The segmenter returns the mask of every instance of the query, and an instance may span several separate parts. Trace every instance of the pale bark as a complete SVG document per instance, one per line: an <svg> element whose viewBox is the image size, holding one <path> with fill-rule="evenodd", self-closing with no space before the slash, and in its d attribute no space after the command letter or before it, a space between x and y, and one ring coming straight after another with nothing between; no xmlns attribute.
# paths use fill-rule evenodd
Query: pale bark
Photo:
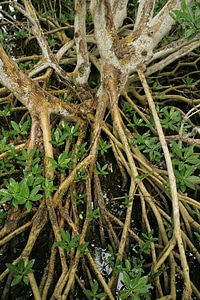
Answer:
<svg viewBox="0 0 200 300"><path fill-rule="evenodd" d="M144 0L140 1L138 9L134 26L134 30L140 29L142 25L142 28L148 24L152 18L153 14L153 12L155 4L155 0L147 1Z"/></svg>
<svg viewBox="0 0 200 300"><path fill-rule="evenodd" d="M74 83L81 84L79 85L84 85L88 82L88 78L90 73L90 68L89 57L87 48L86 29L86 23L85 25L86 19L86 0L76 0L75 3L75 15L74 32L75 30L74 36L76 45L77 61L76 68L74 72Z"/></svg>
<svg viewBox="0 0 200 300"><path fill-rule="evenodd" d="M174 53L169 54L167 57L162 59L162 60L147 68L147 70L145 74L148 76L156 72L161 70L165 67L173 62L179 58L180 58L191 52L192 50L197 49L200 45L200 40L196 39L198 40L192 41L188 44L188 42L184 47L184 45L181 47L177 47L181 49L176 50L178 51L173 51ZM174 49L176 49L177 48L176 45ZM173 47L171 50L172 51Z"/></svg>
<svg viewBox="0 0 200 300"><path fill-rule="evenodd" d="M66 80L66 83L70 85L70 74L61 68L51 50L47 42L42 29L40 25L40 23L35 12L35 10L30 0L23 0L25 6L25 10L17 3L13 2L12 5L19 10L22 14L26 16L32 25L32 32L35 37L36 38L41 49L43 54L42 59L37 65L36 67L37 71L35 70L36 73L40 72L45 69L49 67L50 67L55 70L60 77Z"/></svg>
<svg viewBox="0 0 200 300"><path fill-rule="evenodd" d="M29 110L31 114L39 116L43 113L47 114L56 113L71 121L76 120L75 114L75 110L65 103L51 94L42 89L39 85L27 76L27 75L20 71L14 61L11 61L6 54L1 45L0 46L0 83L16 96L16 98Z"/></svg>
<svg viewBox="0 0 200 300"><path fill-rule="evenodd" d="M128 0L111 0L111 8L114 16L113 20L115 25L115 28L118 29L122 26L123 22L127 15L127 8Z"/></svg>

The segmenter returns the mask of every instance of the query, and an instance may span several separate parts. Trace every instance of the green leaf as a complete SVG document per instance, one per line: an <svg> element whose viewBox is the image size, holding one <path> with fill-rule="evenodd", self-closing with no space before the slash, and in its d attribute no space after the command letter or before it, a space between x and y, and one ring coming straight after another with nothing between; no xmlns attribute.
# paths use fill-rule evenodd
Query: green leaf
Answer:
<svg viewBox="0 0 200 300"><path fill-rule="evenodd" d="M85 242L85 243L79 246L78 248L82 253L83 255L88 253L87 252L86 250L89 244L89 242Z"/></svg>
<svg viewBox="0 0 200 300"><path fill-rule="evenodd" d="M187 6L185 1L182 1L181 3L181 7L183 11L183 12L187 12Z"/></svg>
<svg viewBox="0 0 200 300"><path fill-rule="evenodd" d="M102 171L105 171L107 169L108 165L109 164L105 164L102 168Z"/></svg>
<svg viewBox="0 0 200 300"><path fill-rule="evenodd" d="M76 235L71 239L70 244L69 244L71 248L74 248L79 246L79 242L81 235L82 234L77 234L79 235Z"/></svg>
<svg viewBox="0 0 200 300"><path fill-rule="evenodd" d="M194 145L190 146L186 148L185 147L184 159L186 159L192 155L194 151L194 146L192 146Z"/></svg>
<svg viewBox="0 0 200 300"><path fill-rule="evenodd" d="M0 204L3 204L11 200L12 200L13 196L10 194L5 195L0 201Z"/></svg>
<svg viewBox="0 0 200 300"><path fill-rule="evenodd" d="M96 294L98 290L98 283L99 282L95 281L92 286L92 289L93 295L97 295Z"/></svg>
<svg viewBox="0 0 200 300"><path fill-rule="evenodd" d="M79 130L78 132L79 124L78 123L74 126L72 126L71 131L74 136L79 136L80 134Z"/></svg>
<svg viewBox="0 0 200 300"><path fill-rule="evenodd" d="M14 196L14 199L12 199L16 201L14 201L17 205L21 204L25 204L27 200L27 199L19 194L16 193Z"/></svg>
<svg viewBox="0 0 200 300"><path fill-rule="evenodd" d="M196 154L192 155L185 160L186 163L195 164L195 165L200 163L200 161L198 157L198 155L194 155Z"/></svg>
<svg viewBox="0 0 200 300"><path fill-rule="evenodd" d="M45 192L46 196L48 196L55 190L57 189L55 187L52 179L45 178L43 183L42 187Z"/></svg>
<svg viewBox="0 0 200 300"><path fill-rule="evenodd" d="M127 298L129 295L129 291L127 290L122 290L119 292L119 296L121 300L123 300L127 299Z"/></svg>
<svg viewBox="0 0 200 300"><path fill-rule="evenodd" d="M20 189L20 193L22 197L23 195L23 197L28 199L29 197L29 191L30 193L28 185L26 180L22 180L19 185Z"/></svg>
<svg viewBox="0 0 200 300"><path fill-rule="evenodd" d="M141 298L135 294L131 293L130 292L131 300L140 300Z"/></svg>
<svg viewBox="0 0 200 300"><path fill-rule="evenodd" d="M12 203L14 207L18 207L19 204L17 200L16 199L12 199Z"/></svg>
<svg viewBox="0 0 200 300"><path fill-rule="evenodd" d="M32 208L32 204L31 201L27 201L25 205L26 208L29 212Z"/></svg>
<svg viewBox="0 0 200 300"><path fill-rule="evenodd" d="M19 126L16 122L12 121L11 120L11 124L13 128L16 132L17 133L19 133L21 131Z"/></svg>
<svg viewBox="0 0 200 300"><path fill-rule="evenodd" d="M40 176L36 176L38 177L36 178L35 179L33 175L34 181L34 185L37 185L35 186L39 185L44 182L44 177ZM36 167L38 170L37 166ZM33 185L33 184L32 183L32 185ZM42 189L42 188L41 187L41 189Z"/></svg>
<svg viewBox="0 0 200 300"><path fill-rule="evenodd" d="M194 234L197 238L199 242L200 240L200 234L198 232L194 232Z"/></svg>
<svg viewBox="0 0 200 300"><path fill-rule="evenodd" d="M146 294L150 291L148 290L154 288L150 285L152 284L147 284L145 285L144 283L144 286L142 282L141 285L137 287L134 291L137 293L138 292L142 294Z"/></svg>
<svg viewBox="0 0 200 300"><path fill-rule="evenodd" d="M20 259L18 263L17 267L20 273L22 274L24 270L24 259Z"/></svg>
<svg viewBox="0 0 200 300"><path fill-rule="evenodd" d="M54 137L57 144L60 140L60 132L61 134L60 130L56 130L54 133Z"/></svg>
<svg viewBox="0 0 200 300"><path fill-rule="evenodd" d="M48 161L52 164L52 168L56 168L57 166L57 162L51 157L46 157ZM51 168L51 167L50 166L50 168Z"/></svg>
<svg viewBox="0 0 200 300"><path fill-rule="evenodd" d="M191 182L196 183L194 182L199 183L200 181L200 177L198 176L192 175L188 177L187 176L186 180Z"/></svg>
<svg viewBox="0 0 200 300"><path fill-rule="evenodd" d="M185 180L184 182L185 186L186 186L191 189L195 190L195 186L192 182ZM183 187L182 191L185 192L186 188L184 189Z"/></svg>
<svg viewBox="0 0 200 300"><path fill-rule="evenodd" d="M99 170L101 170L101 166L99 162L97 161L96 163L98 171Z"/></svg>
<svg viewBox="0 0 200 300"><path fill-rule="evenodd" d="M62 241L57 241L59 242L55 242L54 245L55 246L60 247L66 249L67 249L67 245L66 242Z"/></svg>
<svg viewBox="0 0 200 300"><path fill-rule="evenodd" d="M12 264L8 263L5 264L8 269L14 274L20 274L20 273L17 267Z"/></svg>
<svg viewBox="0 0 200 300"><path fill-rule="evenodd" d="M131 265L129 261L130 260L125 260L125 262L126 270L129 271L131 270Z"/></svg>
<svg viewBox="0 0 200 300"><path fill-rule="evenodd" d="M44 196L40 194L38 194L33 197L30 196L30 200L33 202L35 202L39 200Z"/></svg>
<svg viewBox="0 0 200 300"><path fill-rule="evenodd" d="M87 289L86 289L82 291L84 292L84 294L90 297L93 297L93 292Z"/></svg>
<svg viewBox="0 0 200 300"><path fill-rule="evenodd" d="M98 293L96 296L96 298L100 298L99 299L104 297L108 295L107 294L103 292L102 293Z"/></svg>
<svg viewBox="0 0 200 300"><path fill-rule="evenodd" d="M29 278L26 276L23 277L23 281L27 286L29 283Z"/></svg>
<svg viewBox="0 0 200 300"><path fill-rule="evenodd" d="M70 163L72 162L72 158L67 158L63 161L62 162L60 165L61 168L69 168Z"/></svg>
<svg viewBox="0 0 200 300"><path fill-rule="evenodd" d="M61 229L61 235L65 242L66 241L68 243L70 242L71 236L70 238L70 233L68 231L64 231L64 229Z"/></svg>
<svg viewBox="0 0 200 300"><path fill-rule="evenodd" d="M190 37L193 38L193 34L195 36L196 31L195 28L192 28L185 30L185 34L184 32L185 37L189 37L188 38Z"/></svg>
<svg viewBox="0 0 200 300"><path fill-rule="evenodd" d="M18 284L22 281L22 275L19 275L15 276L16 277L12 280L11 284L11 287Z"/></svg>
<svg viewBox="0 0 200 300"><path fill-rule="evenodd" d="M38 194L38 192L41 188L41 185L38 185L34 187L31 192L29 198L31 201L36 201L40 200L43 196L42 194Z"/></svg>
<svg viewBox="0 0 200 300"><path fill-rule="evenodd" d="M9 192L12 192L14 195L14 193L18 193L19 191L19 183L17 182L12 178L10 178L10 183L9 181L8 188Z"/></svg>
<svg viewBox="0 0 200 300"><path fill-rule="evenodd" d="M35 262L35 259L33 259L29 261L26 266L24 270L24 275L26 275L33 272L32 268Z"/></svg>
<svg viewBox="0 0 200 300"><path fill-rule="evenodd" d="M105 164L102 168L101 165L100 166L99 162L96 163L97 169L96 169L93 171L97 174L101 174L105 175L109 173L108 172L104 170L106 170L108 166L108 164Z"/></svg>
<svg viewBox="0 0 200 300"><path fill-rule="evenodd" d="M139 278L139 279L136 286L134 288L134 292L136 292L137 294L137 292L145 294L146 293L150 290L148 289L153 287L149 284L147 284L147 276L146 276Z"/></svg>
<svg viewBox="0 0 200 300"><path fill-rule="evenodd" d="M131 281L129 276L124 270L123 275L123 280L126 287L129 288L130 287L130 283Z"/></svg>
<svg viewBox="0 0 200 300"><path fill-rule="evenodd" d="M138 284L141 278L141 274L142 272L140 268L135 278L133 279L132 284L132 288L135 292L135 288L139 285Z"/></svg>
<svg viewBox="0 0 200 300"><path fill-rule="evenodd" d="M187 178L194 172L195 168L194 166L191 166L187 168L185 172L184 177Z"/></svg>
<svg viewBox="0 0 200 300"><path fill-rule="evenodd" d="M100 150L100 152L102 155L107 152L107 150L112 146L109 144L107 144L107 142L100 139L99 142L99 147L98 145L97 150Z"/></svg>
<svg viewBox="0 0 200 300"><path fill-rule="evenodd" d="M182 151L180 145L180 144L175 143L177 142L171 141L172 147L172 152L175 154L180 158L182 158Z"/></svg>

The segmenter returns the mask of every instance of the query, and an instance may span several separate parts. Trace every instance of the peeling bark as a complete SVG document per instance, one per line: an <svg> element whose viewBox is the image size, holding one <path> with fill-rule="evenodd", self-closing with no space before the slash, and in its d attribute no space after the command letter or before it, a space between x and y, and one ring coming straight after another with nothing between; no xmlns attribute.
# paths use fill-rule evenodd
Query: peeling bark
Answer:
<svg viewBox="0 0 200 300"><path fill-rule="evenodd" d="M59 114L67 120L76 122L80 120L76 115L75 110L71 107L59 99L44 90L34 81L27 76L27 75L20 71L15 62L10 60L1 46L0 47L0 83L16 96L15 97L28 109L32 115L39 116L43 114L51 115L49 114L54 113Z"/></svg>

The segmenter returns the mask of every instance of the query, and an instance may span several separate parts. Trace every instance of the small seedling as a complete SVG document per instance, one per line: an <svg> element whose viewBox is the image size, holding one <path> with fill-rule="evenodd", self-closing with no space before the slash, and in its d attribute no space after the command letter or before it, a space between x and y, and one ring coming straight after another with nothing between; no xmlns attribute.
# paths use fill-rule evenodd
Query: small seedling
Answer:
<svg viewBox="0 0 200 300"><path fill-rule="evenodd" d="M75 200L76 204L77 205L82 204L86 201L84 201L87 195L88 194L83 193L85 194L78 194L75 192L73 192L73 199Z"/></svg>
<svg viewBox="0 0 200 300"><path fill-rule="evenodd" d="M13 130L10 132L14 135L27 135L28 131L30 127L30 118L22 124L19 124L13 121L11 121L11 126L12 124Z"/></svg>
<svg viewBox="0 0 200 300"><path fill-rule="evenodd" d="M145 299L150 299L149 292L153 287L152 285L147 283L148 281L148 276L142 276L142 271L140 270L138 270L138 272L132 276L134 274L130 273L128 274L127 272L123 271L123 277L124 289L120 291L119 292L119 296L121 300L129 299L130 296L130 299L139 300L143 297L145 296Z"/></svg>
<svg viewBox="0 0 200 300"><path fill-rule="evenodd" d="M14 264L6 263L6 267L13 273L13 278L14 278L11 283L11 287L12 286L19 284L22 280L27 286L29 283L29 279L27 275L33 272L32 268L34 264L35 260L35 259L30 260L27 264L26 266L24 260L25 259L20 259L20 260L16 266L12 265Z"/></svg>
<svg viewBox="0 0 200 300"><path fill-rule="evenodd" d="M100 175L107 175L108 173L106 170L108 166L108 164L105 164L105 165L101 167L101 166L98 161L96 164L96 169L94 170L95 174Z"/></svg>
<svg viewBox="0 0 200 300"><path fill-rule="evenodd" d="M84 168L82 168L80 172L78 172L76 176L75 181L76 182L86 181L87 177L86 169L87 170L84 166Z"/></svg>
<svg viewBox="0 0 200 300"><path fill-rule="evenodd" d="M64 249L69 253L71 249L77 248L80 252L80 256L87 254L87 249L89 242L85 242L82 244L81 245L79 241L81 237L81 234L78 234L71 238L70 234L68 231L64 231L64 229L61 229L61 235L63 240L54 243L54 246L60 247Z"/></svg>
<svg viewBox="0 0 200 300"><path fill-rule="evenodd" d="M72 248L78 248L80 244L79 243L79 239L80 241L81 234L75 235L72 239L69 232L68 231L64 231L64 229L61 229L61 235L63 240L61 241L55 242L54 244L55 246L63 248L69 253Z"/></svg>
<svg viewBox="0 0 200 300"><path fill-rule="evenodd" d="M106 293L102 292L99 293L98 290L99 289L99 285L97 281L95 281L92 286L91 289L91 290L86 289L84 290L83 291L86 296L92 297L92 300L96 300L102 298L106 296Z"/></svg>
<svg viewBox="0 0 200 300"><path fill-rule="evenodd" d="M99 207L97 207L97 208L93 210L92 207L89 206L88 208L88 212L87 217L89 221L89 222L93 220L94 219L98 219L100 217L99 212Z"/></svg>
<svg viewBox="0 0 200 300"><path fill-rule="evenodd" d="M144 242L145 243L139 243L139 247L140 247L139 253L141 257L142 258L143 258L143 254L149 255L150 253L151 245L152 241L153 243L159 239L153 237L154 231L155 230L151 230L148 234L142 233L141 238Z"/></svg>
<svg viewBox="0 0 200 300"><path fill-rule="evenodd" d="M121 203L120 207L123 208L127 208L131 206L129 205L133 202L134 198L129 197L125 192L125 198L124 196L125 200Z"/></svg>
<svg viewBox="0 0 200 300"><path fill-rule="evenodd" d="M49 170L57 170L63 174L65 174L65 171L71 167L73 162L72 157L72 152L65 152L65 151L61 153L58 158L58 161L57 161L51 157L47 157L48 161L52 164L51 165L49 168Z"/></svg>
<svg viewBox="0 0 200 300"><path fill-rule="evenodd" d="M107 151L111 146L111 145L107 143L107 142L100 139L99 142L99 146L98 144L97 150L99 150L101 154L102 155L106 153Z"/></svg>

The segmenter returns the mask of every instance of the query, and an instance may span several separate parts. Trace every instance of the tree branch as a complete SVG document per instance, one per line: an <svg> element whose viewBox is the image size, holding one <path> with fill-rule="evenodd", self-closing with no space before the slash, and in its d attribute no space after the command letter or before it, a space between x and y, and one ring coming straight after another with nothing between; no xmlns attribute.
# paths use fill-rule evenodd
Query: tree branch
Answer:
<svg viewBox="0 0 200 300"><path fill-rule="evenodd" d="M170 54L189 44L195 40L197 39L191 40L193 41L188 41L188 39L184 37L185 38L179 38L181 39L172 42L161 48L155 50L152 59L147 63L151 63L153 61L163 57L163 56L165 57Z"/></svg>
<svg viewBox="0 0 200 300"><path fill-rule="evenodd" d="M187 45L181 48L177 51L173 53L157 63L147 68L147 71L144 73L148 76L156 72L161 70L165 67L170 64L174 61L184 56L188 53L200 46L200 41L199 39L195 41L194 41Z"/></svg>
<svg viewBox="0 0 200 300"><path fill-rule="evenodd" d="M31 2L31 0L23 0L24 4L25 4L26 12L20 7L17 3L13 2L14 7L16 8L28 18L32 25L32 29L33 33L37 40L41 48L43 55L43 59L41 63L41 61L34 67L40 69L40 71L48 67L52 67L63 79L67 80L67 82L70 86L71 75L62 69L59 65L50 48L46 40L45 36L41 27L33 6Z"/></svg>
<svg viewBox="0 0 200 300"><path fill-rule="evenodd" d="M181 1L179 0L169 0L161 10L151 21L148 25L149 25L149 31L148 29L149 34L153 37L154 48L170 30L172 26L175 22L171 17L169 14L172 10L179 9L180 9L181 5ZM192 0L186 0L186 3L188 3Z"/></svg>
<svg viewBox="0 0 200 300"><path fill-rule="evenodd" d="M49 113L55 113L61 115L65 118L71 121L79 122L81 118L75 117L75 110L61 100L50 94L44 90L35 82L25 74L21 72L15 63L9 59L1 45L0 46L0 83L13 93L16 98L34 115L38 116L45 111Z"/></svg>
<svg viewBox="0 0 200 300"><path fill-rule="evenodd" d="M126 18L127 12L127 8L128 0L111 0L111 6L113 14L113 18L115 27L117 29L121 27L125 18Z"/></svg>
<svg viewBox="0 0 200 300"><path fill-rule="evenodd" d="M142 27L143 29L146 25L152 18L155 2L155 0L151 0L145 1L147 0L143 0L141 1L140 1L137 13L136 20L134 26L134 30L136 30Z"/></svg>
<svg viewBox="0 0 200 300"><path fill-rule="evenodd" d="M83 85L87 83L90 72L90 68L89 57L87 49L86 30L85 26L86 10L86 0L76 0L75 3L75 17L74 28L75 32L74 35L76 46L77 60L77 64L75 69L73 73L74 75L74 80L79 84Z"/></svg>

